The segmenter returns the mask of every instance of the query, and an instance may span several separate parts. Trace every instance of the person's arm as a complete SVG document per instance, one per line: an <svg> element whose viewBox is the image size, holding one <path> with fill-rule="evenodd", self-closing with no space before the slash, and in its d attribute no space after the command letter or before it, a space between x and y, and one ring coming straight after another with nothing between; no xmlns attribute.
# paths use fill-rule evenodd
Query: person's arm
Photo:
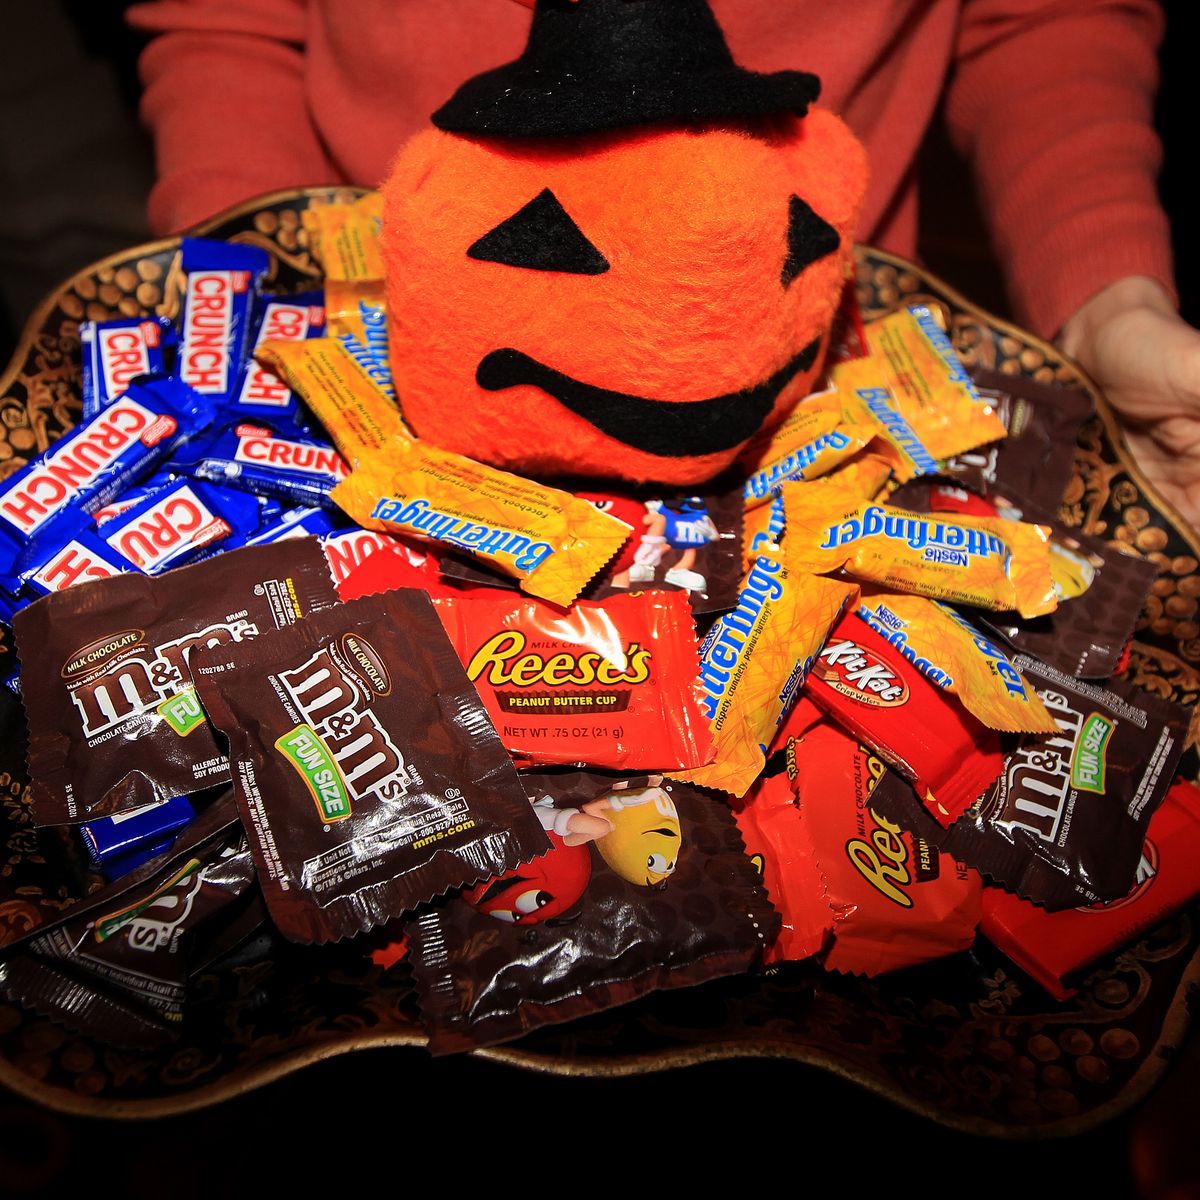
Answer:
<svg viewBox="0 0 1200 1200"><path fill-rule="evenodd" d="M134 28L154 36L141 55L140 71L144 88L142 114L154 137L159 175L149 201L150 226L156 233L175 232L255 194L290 186L341 181L314 130L305 99L303 61L306 17L304 0L155 0L130 7L127 18Z"/></svg>
<svg viewBox="0 0 1200 1200"><path fill-rule="evenodd" d="M1019 321L1060 342L1105 392L1122 419L1130 448L1148 477L1194 526L1200 523L1200 337L1176 313L1167 221L1155 188L1162 150L1151 125L1163 15L1156 0L966 0L954 74L947 92L947 117L953 139L972 161L981 199Z"/></svg>

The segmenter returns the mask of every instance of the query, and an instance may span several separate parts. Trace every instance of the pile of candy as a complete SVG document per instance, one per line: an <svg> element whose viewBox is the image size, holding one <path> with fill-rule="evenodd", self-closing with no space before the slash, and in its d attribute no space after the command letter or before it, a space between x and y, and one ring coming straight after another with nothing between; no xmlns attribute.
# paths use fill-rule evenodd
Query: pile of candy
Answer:
<svg viewBox="0 0 1200 1200"><path fill-rule="evenodd" d="M487 1045L664 989L814 955L830 971L876 974L963 949L982 930L1059 998L1083 970L1200 891L1189 860L1200 845L1200 792L1174 779L1191 714L1115 678L1156 568L1055 521L1087 399L1077 392L964 372L933 308L919 305L863 327L846 304L821 391L807 399L704 496L525 480L423 443L406 425L391 388L374 197L306 213L310 243L326 267L325 291L289 297L262 295L268 257L253 247L185 239L186 292L179 334L161 317L83 324L84 421L0 486L0 616L13 627L28 725L32 812L39 824L75 826L108 885L0 954L0 989L66 1025L123 1046L152 1049L176 1036L188 1012L188 982L270 919L287 939L320 944L385 928L414 977L434 1053Z"/></svg>

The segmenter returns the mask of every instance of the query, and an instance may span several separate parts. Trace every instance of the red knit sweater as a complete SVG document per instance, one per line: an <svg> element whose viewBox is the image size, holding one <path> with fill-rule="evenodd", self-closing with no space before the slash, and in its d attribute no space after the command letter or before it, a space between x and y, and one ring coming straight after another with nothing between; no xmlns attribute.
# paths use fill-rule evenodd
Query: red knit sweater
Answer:
<svg viewBox="0 0 1200 1200"><path fill-rule="evenodd" d="M1125 274L1151 275L1172 289L1168 228L1155 192L1161 150L1151 125L1162 17L1156 0L853 0L711 0L737 61L752 70L811 69L823 79L822 103L842 115L868 146L872 175L859 238L911 257L916 234L915 154L944 88L951 135L972 162L1019 320L1049 335L1089 296ZM141 30L160 34L143 53L144 116L156 136L160 177L150 200L151 225L158 231L177 230L250 195L287 186L329 182L380 183L397 148L465 78L519 55L531 17L528 9L510 0L153 0L130 8L130 21Z"/></svg>

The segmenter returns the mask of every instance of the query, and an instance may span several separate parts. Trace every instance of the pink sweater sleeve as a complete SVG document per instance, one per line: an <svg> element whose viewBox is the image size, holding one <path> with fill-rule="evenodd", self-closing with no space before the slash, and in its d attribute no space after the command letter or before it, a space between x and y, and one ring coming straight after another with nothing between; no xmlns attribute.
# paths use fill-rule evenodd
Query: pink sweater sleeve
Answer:
<svg viewBox="0 0 1200 1200"><path fill-rule="evenodd" d="M1162 15L1156 0L965 0L954 72L949 86L946 111L952 137L973 162L983 208L993 234L999 259L1005 263L1017 320L1051 336L1086 299L1120 277L1137 274L1153 277L1174 291L1167 220L1158 202L1156 182L1162 151L1152 125Z"/></svg>
<svg viewBox="0 0 1200 1200"><path fill-rule="evenodd" d="M257 193L288 186L339 181L339 175L316 135L305 100L303 61L306 17L304 0L155 0L130 7L127 18L136 29L156 35L141 55L140 68L144 90L141 114L154 135L159 176L149 201L150 225L156 233L175 232Z"/></svg>

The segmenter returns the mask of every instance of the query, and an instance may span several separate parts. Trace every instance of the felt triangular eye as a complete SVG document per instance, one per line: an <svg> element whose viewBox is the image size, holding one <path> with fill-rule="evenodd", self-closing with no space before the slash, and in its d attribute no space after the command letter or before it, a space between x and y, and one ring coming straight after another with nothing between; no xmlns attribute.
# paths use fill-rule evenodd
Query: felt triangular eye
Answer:
<svg viewBox="0 0 1200 1200"><path fill-rule="evenodd" d="M782 269L781 282L785 289L808 266L838 249L840 241L837 231L798 196L794 195L790 198L787 255Z"/></svg>
<svg viewBox="0 0 1200 1200"><path fill-rule="evenodd" d="M548 187L519 210L474 243L466 253L474 259L534 270L589 275L601 274L611 269L608 261L585 236Z"/></svg>

